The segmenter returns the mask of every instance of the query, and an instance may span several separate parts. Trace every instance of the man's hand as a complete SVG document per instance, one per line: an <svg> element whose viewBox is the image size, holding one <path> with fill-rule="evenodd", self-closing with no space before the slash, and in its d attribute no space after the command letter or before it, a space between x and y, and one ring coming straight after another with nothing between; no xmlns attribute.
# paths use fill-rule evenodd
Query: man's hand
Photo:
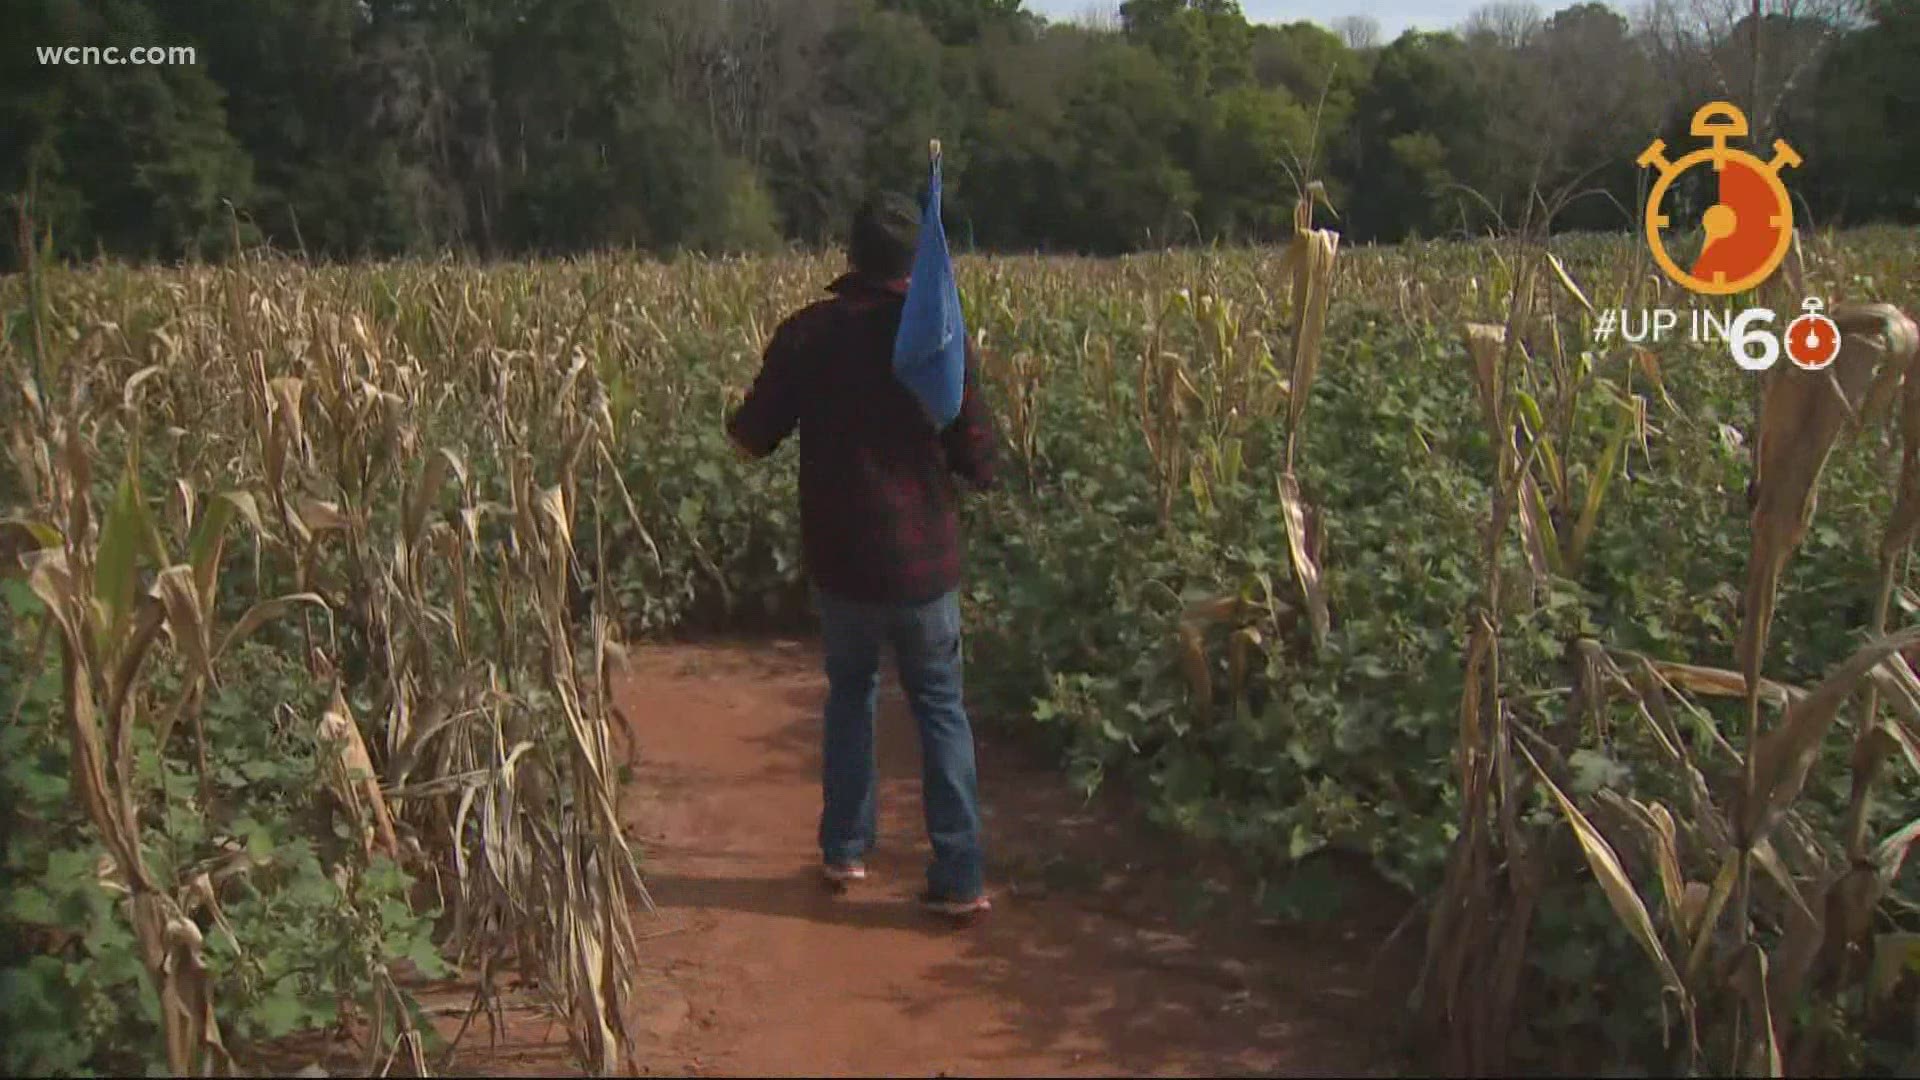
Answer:
<svg viewBox="0 0 1920 1080"><path fill-rule="evenodd" d="M777 329L767 347L760 371L744 394L730 411L726 427L741 460L752 461L769 457L797 428L802 397L801 386L808 354L791 318Z"/></svg>

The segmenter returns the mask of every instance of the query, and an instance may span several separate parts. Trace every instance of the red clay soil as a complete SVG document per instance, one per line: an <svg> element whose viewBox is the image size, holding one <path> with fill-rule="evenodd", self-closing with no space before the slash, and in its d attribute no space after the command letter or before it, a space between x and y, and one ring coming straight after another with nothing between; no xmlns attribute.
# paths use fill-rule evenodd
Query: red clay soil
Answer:
<svg viewBox="0 0 1920 1080"><path fill-rule="evenodd" d="M659 918L642 916L643 960L634 1024L643 1074L722 1076L1392 1075L1392 1008L1403 979L1376 977L1378 948L1404 909L1404 900L1362 880L1333 921L1283 927L1255 919L1237 885L1207 913L1191 915L1217 867L1147 828L1113 795L1085 802L1026 748L988 730L978 736L993 912L959 929L914 906L927 855L918 800L918 749L910 718L892 681L883 683L880 729L881 837L869 882L836 896L817 879L818 737L824 680L812 645L660 645L637 650L618 699L634 730L636 763L624 804ZM477 1018L449 1068L460 1075L575 1074L560 1025L522 1004L495 1040ZM449 1012L466 1000L452 993L428 998ZM435 1021L451 1035L456 1016Z"/></svg>

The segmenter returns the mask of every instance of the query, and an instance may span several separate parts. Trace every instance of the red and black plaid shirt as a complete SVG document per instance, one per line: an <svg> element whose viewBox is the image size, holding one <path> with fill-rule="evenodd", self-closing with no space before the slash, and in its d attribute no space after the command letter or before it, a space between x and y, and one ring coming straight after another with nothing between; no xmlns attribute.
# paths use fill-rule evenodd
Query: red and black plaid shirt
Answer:
<svg viewBox="0 0 1920 1080"><path fill-rule="evenodd" d="M874 603L920 603L957 588L962 573L956 476L978 492L993 480L994 432L977 387L977 361L970 344L965 392L959 417L944 431L935 433L913 395L893 376L892 353L905 295L904 282L877 283L849 273L827 287L834 297L810 305L785 321L775 332L755 382L728 424L733 440L758 458L771 454L797 426L800 434L800 491L804 562L814 586L850 600Z"/></svg>

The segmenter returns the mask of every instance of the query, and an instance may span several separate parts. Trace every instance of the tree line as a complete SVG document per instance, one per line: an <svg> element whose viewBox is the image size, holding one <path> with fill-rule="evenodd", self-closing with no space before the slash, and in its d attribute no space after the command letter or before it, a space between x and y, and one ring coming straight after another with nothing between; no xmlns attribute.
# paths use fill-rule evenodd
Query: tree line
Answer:
<svg viewBox="0 0 1920 1080"><path fill-rule="evenodd" d="M1252 25L1234 0L1134 0L1066 22L1047 22L1015 0L12 0L0 73L0 184L61 256L157 259L216 256L239 239L332 259L452 251L499 258L615 247L728 253L836 241L853 206L872 187L918 190L929 136L943 139L949 236L958 249L1115 253L1168 244L1263 241L1283 235L1299 188L1319 179L1347 236L1371 242L1512 228L1628 229L1650 178L1634 161L1654 135L1690 149L1689 118L1701 102L1724 97L1746 109L1760 147L1784 136L1807 160L1788 180L1808 219L1821 225L1920 217L1920 143L1905 126L1920 110L1920 5L1911 0L1658 0L1629 12L1585 2L1550 13L1510 0L1482 8L1449 33L1410 31L1386 42L1366 19ZM194 45L195 65L123 67L40 64L35 45ZM17 264L21 233L9 227L0 257Z"/></svg>

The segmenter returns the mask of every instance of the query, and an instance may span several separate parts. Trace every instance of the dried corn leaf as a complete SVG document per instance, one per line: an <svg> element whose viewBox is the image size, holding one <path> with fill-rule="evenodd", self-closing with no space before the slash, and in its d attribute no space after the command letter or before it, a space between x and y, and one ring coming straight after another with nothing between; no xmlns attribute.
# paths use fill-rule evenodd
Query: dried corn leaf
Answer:
<svg viewBox="0 0 1920 1080"><path fill-rule="evenodd" d="M157 576L150 593L164 607L168 632L176 648L186 656L193 671L206 680L213 680L211 633L201 601L199 588L195 582L193 567L184 564L168 567Z"/></svg>
<svg viewBox="0 0 1920 1080"><path fill-rule="evenodd" d="M1546 511L1546 501L1535 478L1530 472L1522 475L1517 507L1527 564L1536 588L1545 587L1555 570L1554 562L1559 550L1558 538L1553 534L1552 518Z"/></svg>
<svg viewBox="0 0 1920 1080"><path fill-rule="evenodd" d="M1293 309L1295 314L1290 385L1287 460L1290 468L1295 458L1295 450L1304 425L1304 418L1313 379L1319 364L1334 263L1340 235L1330 230L1306 228L1300 223L1302 218L1310 219L1310 203L1303 199L1304 214L1297 211L1293 264Z"/></svg>
<svg viewBox="0 0 1920 1080"><path fill-rule="evenodd" d="M1798 797L1818 752L1819 744L1832 725L1842 704L1852 696L1871 670L1895 653L1920 641L1920 627L1882 638L1859 649L1808 695L1791 705L1779 726L1761 736L1750 752L1755 787L1752 803L1741 807L1738 817L1741 835L1751 844L1763 838L1772 821Z"/></svg>
<svg viewBox="0 0 1920 1080"><path fill-rule="evenodd" d="M1685 897L1685 880L1680 867L1676 826L1670 812L1660 802L1643 803L1631 797L1616 797L1612 801L1644 832L1660 879L1669 920L1679 923Z"/></svg>
<svg viewBox="0 0 1920 1080"><path fill-rule="evenodd" d="M1920 333L1911 321L1889 305L1840 305L1832 314L1842 333L1840 354L1829 368L1813 373L1791 366L1779 366L1767 375L1755 459L1755 489L1749 569L1743 596L1745 615L1736 652L1741 670L1750 682L1759 678L1772 621L1780 574L1803 538L1813 516L1818 481L1842 427L1863 403L1865 395L1884 364L1908 365L1920 343Z"/></svg>
<svg viewBox="0 0 1920 1080"><path fill-rule="evenodd" d="M296 516L304 534L313 535L330 530L346 530L352 527L352 519L333 502L302 496L296 501Z"/></svg>
<svg viewBox="0 0 1920 1080"><path fill-rule="evenodd" d="M1920 842L1920 818L1915 818L1883 839L1876 847L1874 860L1884 881L1891 883L1899 877L1906 858L1916 842Z"/></svg>
<svg viewBox="0 0 1920 1080"><path fill-rule="evenodd" d="M1502 391L1498 378L1500 356L1506 344L1507 336L1505 326L1481 323L1468 323L1465 328L1465 340L1474 368L1473 373L1489 431L1496 440L1506 438L1504 426L1500 420L1504 405Z"/></svg>
<svg viewBox="0 0 1920 1080"><path fill-rule="evenodd" d="M1920 969L1920 934L1897 932L1879 934L1875 937L1867 985L1870 1001L1879 1002L1890 998L1903 976Z"/></svg>
<svg viewBox="0 0 1920 1080"><path fill-rule="evenodd" d="M1310 626L1316 649L1323 648L1330 629L1330 615L1327 598L1318 565L1309 553L1306 526L1306 506L1297 480L1292 473L1280 476L1278 490L1295 579L1299 584L1308 609Z"/></svg>
<svg viewBox="0 0 1920 1080"><path fill-rule="evenodd" d="M1213 695L1213 681L1211 669L1200 634L1191 624L1181 623L1177 630L1177 643L1181 667L1197 710L1203 716L1211 711Z"/></svg>
<svg viewBox="0 0 1920 1080"><path fill-rule="evenodd" d="M1216 625L1233 623L1243 617L1245 605L1241 598L1234 594L1224 594L1219 596L1193 601L1185 606L1182 612L1182 621L1200 625Z"/></svg>
<svg viewBox="0 0 1920 1080"><path fill-rule="evenodd" d="M337 682L333 689L331 702L323 714L321 722L322 741L332 745L354 796L365 799L379 843L389 857L398 859L399 847L391 815L378 782L377 773L356 722Z"/></svg>
<svg viewBox="0 0 1920 1080"><path fill-rule="evenodd" d="M1692 664L1649 660L1653 669L1673 686L1689 693L1743 699L1746 695L1746 679L1738 672ZM1761 700L1777 707L1786 707L1806 694L1804 690L1763 678L1760 682Z"/></svg>
<svg viewBox="0 0 1920 1080"><path fill-rule="evenodd" d="M1244 706L1251 666L1251 659L1261 640L1258 630L1247 626L1236 631L1229 638L1229 687L1237 708Z"/></svg>
<svg viewBox="0 0 1920 1080"><path fill-rule="evenodd" d="M282 617L303 604L313 605L331 613L322 597L314 593L297 593L262 601L251 606L221 639L213 654L215 659L225 655L231 648L248 637L269 621Z"/></svg>
<svg viewBox="0 0 1920 1080"><path fill-rule="evenodd" d="M1667 988L1683 1001L1688 1000L1687 990L1660 941L1649 914L1610 844L1556 784L1523 743L1515 743L1556 802L1575 833L1589 864L1617 917L1654 964Z"/></svg>
<svg viewBox="0 0 1920 1080"><path fill-rule="evenodd" d="M1731 982L1744 999L1753 1027L1753 1043L1743 1069L1746 1075L1781 1078L1784 1074L1768 987L1768 964L1765 954L1756 943L1748 942L1742 945Z"/></svg>

